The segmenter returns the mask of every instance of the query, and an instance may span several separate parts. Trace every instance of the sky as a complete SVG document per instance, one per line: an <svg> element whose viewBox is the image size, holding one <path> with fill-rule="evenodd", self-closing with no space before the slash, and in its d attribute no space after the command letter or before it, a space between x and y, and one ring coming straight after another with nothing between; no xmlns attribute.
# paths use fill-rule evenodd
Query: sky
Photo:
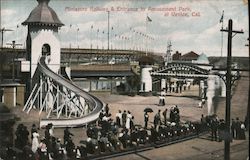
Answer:
<svg viewBox="0 0 250 160"><path fill-rule="evenodd" d="M184 54L193 51L199 54L204 53L208 56L227 56L227 32L220 32L222 25L225 30L229 19L233 19L233 30L243 30L244 34L238 34L233 37L232 56L249 56L248 47L244 46L248 43L247 39L249 34L248 19L248 13L246 0L145 0L50 0L49 5L57 14L64 26L60 28L59 35L61 42L61 47L84 48L102 48L106 49L108 45L108 10L109 12L110 31L109 34L109 49L138 49L152 51L163 56L166 52L168 43L172 43L172 53L178 51ZM1 28L13 29L13 32L4 32L4 46L14 40L24 47L27 34L27 26L22 26L21 23L26 20L30 13L38 4L36 0L1 0ZM220 21L223 14L223 22Z"/></svg>

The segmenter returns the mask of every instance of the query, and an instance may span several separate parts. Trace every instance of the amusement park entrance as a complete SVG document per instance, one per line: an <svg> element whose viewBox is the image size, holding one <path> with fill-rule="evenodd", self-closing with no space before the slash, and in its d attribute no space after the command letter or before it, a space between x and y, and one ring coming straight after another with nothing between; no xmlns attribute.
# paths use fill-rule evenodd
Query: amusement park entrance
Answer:
<svg viewBox="0 0 250 160"><path fill-rule="evenodd" d="M196 95L202 99L207 97L206 96L208 85L208 80L210 76L211 78L210 72L212 67L207 65L202 65L200 66L196 64L188 63L169 63L169 64L165 66L152 71L151 73L153 84L152 88L154 93L160 92L162 94L175 94L176 96L181 95L175 93L181 93L182 96L185 95L185 91L190 89L191 87L199 85L199 93Z"/></svg>

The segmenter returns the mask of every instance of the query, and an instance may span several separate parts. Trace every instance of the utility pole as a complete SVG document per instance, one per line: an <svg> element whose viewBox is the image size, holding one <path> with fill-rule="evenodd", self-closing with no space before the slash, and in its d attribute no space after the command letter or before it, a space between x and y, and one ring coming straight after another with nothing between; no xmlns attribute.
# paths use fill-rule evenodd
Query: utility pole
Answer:
<svg viewBox="0 0 250 160"><path fill-rule="evenodd" d="M7 45L11 45L13 49L12 63L12 80L14 83L15 77L15 59L14 61L15 55L14 57L15 48L16 46L20 46L23 44L16 44L15 41L12 41L12 43L6 43Z"/></svg>
<svg viewBox="0 0 250 160"><path fill-rule="evenodd" d="M4 34L4 32L8 31L12 31L14 30L2 28L0 31L1 31L1 50L3 47L3 41L4 39L3 40Z"/></svg>
<svg viewBox="0 0 250 160"><path fill-rule="evenodd" d="M226 83L226 107L225 112L226 112L225 116L226 126L225 132L224 147L224 160L230 160L230 135L231 137L230 130L230 119L231 101L231 85L232 85L231 81L232 77L231 72L231 66L232 48L232 38L238 33L242 34L244 32L242 31L234 31L233 28L233 22L231 18L228 23L228 29L221 29L222 32L228 32L228 45L227 49L228 51L227 60L227 64ZM236 33L233 35L231 34Z"/></svg>
<svg viewBox="0 0 250 160"><path fill-rule="evenodd" d="M249 130L249 117L250 107L250 103L248 99L248 104L246 119L247 121L248 122L246 128L247 126L248 132ZM248 47L249 57L248 56L249 63L247 64L250 64L250 48L249 41L249 36L248 38L247 41L248 39L248 44L245 45ZM250 12L249 14L250 10L250 5L249 0L247 1L248 3L248 16L249 18ZM248 98L249 100L250 98L250 87L248 90ZM250 25L249 27L250 23L248 18L248 27L250 28ZM250 74L247 76L249 76L249 80L250 78ZM250 70L250 65L249 66L249 72ZM249 82L249 87L250 85L250 81Z"/></svg>

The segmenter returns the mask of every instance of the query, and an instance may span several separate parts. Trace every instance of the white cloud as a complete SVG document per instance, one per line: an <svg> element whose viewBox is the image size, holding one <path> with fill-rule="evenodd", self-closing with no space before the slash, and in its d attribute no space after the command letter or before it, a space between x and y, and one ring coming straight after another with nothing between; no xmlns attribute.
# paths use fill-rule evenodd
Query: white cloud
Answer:
<svg viewBox="0 0 250 160"><path fill-rule="evenodd" d="M10 16L16 13L16 11L12 9L2 9L1 12L1 16Z"/></svg>
<svg viewBox="0 0 250 160"><path fill-rule="evenodd" d="M209 43L209 41L213 40L218 38L218 35L220 35L220 31L221 27L220 24L214 24L216 25L209 27L211 28L208 28L199 34L196 39L193 40L196 42L204 42L202 43L206 42Z"/></svg>
<svg viewBox="0 0 250 160"><path fill-rule="evenodd" d="M133 2L132 4L132 1L128 1L124 0L126 1L109 1L104 5L103 6L104 8L119 7L123 6L124 7L128 7L132 6Z"/></svg>
<svg viewBox="0 0 250 160"><path fill-rule="evenodd" d="M189 32L185 31L177 31L172 33L168 36L168 37L174 41L181 41L190 39L192 36Z"/></svg>
<svg viewBox="0 0 250 160"><path fill-rule="evenodd" d="M221 46L221 34L220 30L221 26L219 22L221 15L223 9L224 11L224 27L226 27L228 19L232 18L234 22L234 29L238 30L243 29L245 33L242 35L237 35L233 40L234 49L246 56L248 55L244 46L248 37L248 25L247 6L240 1L229 1L223 0L219 1L213 0L166 1L132 1L128 0L120 1L70 1L66 0L58 5L58 1L53 1L53 8L58 14L59 19L66 25L59 31L61 39L62 46L68 47L70 42L73 46L77 46L76 41L83 47L89 47L91 42L100 44L106 43L107 39L101 39L103 29L107 34L107 11L100 11L94 12L89 10L87 11L65 11L66 7L73 7L77 6L80 8L85 7L89 8L90 6L107 8L116 7L149 7L149 6L157 8L176 7L178 13L179 7L185 8L189 8L189 17L183 17L179 16L175 17L171 16L164 16L165 12L153 12L149 11L141 12L110 12L110 27L114 27L110 34L116 34L129 37L134 36L130 30L130 27L137 31L145 33L145 22L147 13L153 21L148 24L147 33L156 39L154 40L150 46L156 51L162 53L166 52L167 43L170 39L173 44L173 50L177 50L186 53L192 50L201 53L203 52L209 55L219 55ZM2 11L2 26L13 29L19 24L26 19L29 14L30 10L15 10L19 7L11 7L11 5L4 5L6 6ZM8 41L15 39L15 34L7 33L4 38ZM113 44L117 46L121 46L123 42L117 38L115 42L113 38ZM200 17L192 17L191 12L200 12ZM227 40L226 33L224 35L224 50L226 51ZM138 35L132 39L138 39L138 43L142 43ZM19 36L24 32L24 28L19 30ZM27 35L23 35L26 36L18 39L25 41ZM99 29L99 36L97 39L97 29ZM18 1L16 5L24 5ZM91 25L95 26L94 27L91 32ZM14 21L10 21L11 17ZM79 28L79 32L77 32L77 28ZM73 26L70 28L70 23Z"/></svg>

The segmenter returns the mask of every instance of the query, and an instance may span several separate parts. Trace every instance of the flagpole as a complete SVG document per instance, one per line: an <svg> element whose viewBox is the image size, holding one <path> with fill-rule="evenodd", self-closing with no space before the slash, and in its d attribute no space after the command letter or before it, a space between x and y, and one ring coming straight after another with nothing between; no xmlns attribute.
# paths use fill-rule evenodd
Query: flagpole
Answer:
<svg viewBox="0 0 250 160"><path fill-rule="evenodd" d="M108 40L108 44L107 48L109 51L109 40L110 36L109 38L109 33L110 29L109 31L110 25L110 11L108 11L108 34L107 32L108 38L107 36Z"/></svg>
<svg viewBox="0 0 250 160"><path fill-rule="evenodd" d="M146 34L147 36L147 31L148 19L148 15L147 13L146 22ZM147 39L144 40L146 40L145 44L146 42L145 46L146 54L147 57Z"/></svg>
<svg viewBox="0 0 250 160"><path fill-rule="evenodd" d="M70 24L69 34L74 34L70 32L72 31L71 30L72 24ZM72 41L70 41L69 47L71 50L71 45Z"/></svg>
<svg viewBox="0 0 250 160"><path fill-rule="evenodd" d="M223 32L221 32L221 58L223 54ZM220 21L222 24L221 30L222 28L223 30L223 25L224 19L223 21L224 17L224 11L223 9L222 16Z"/></svg>
<svg viewBox="0 0 250 160"><path fill-rule="evenodd" d="M93 37L93 25L91 25L91 41L90 48L92 51L92 47Z"/></svg>
<svg viewBox="0 0 250 160"><path fill-rule="evenodd" d="M76 33L76 35L77 47L79 50L79 44L78 40L79 28L77 28Z"/></svg>
<svg viewBox="0 0 250 160"><path fill-rule="evenodd" d="M105 38L105 34L104 29L102 33L103 35L101 37L102 45L102 49L104 49L104 43L103 45Z"/></svg>
<svg viewBox="0 0 250 160"><path fill-rule="evenodd" d="M99 35L98 37L99 31L99 27L97 30L97 50L99 47L98 48L99 41Z"/></svg>
<svg viewBox="0 0 250 160"><path fill-rule="evenodd" d="M17 23L16 36L16 42L18 42L19 34L18 33L19 29L19 25Z"/></svg>

